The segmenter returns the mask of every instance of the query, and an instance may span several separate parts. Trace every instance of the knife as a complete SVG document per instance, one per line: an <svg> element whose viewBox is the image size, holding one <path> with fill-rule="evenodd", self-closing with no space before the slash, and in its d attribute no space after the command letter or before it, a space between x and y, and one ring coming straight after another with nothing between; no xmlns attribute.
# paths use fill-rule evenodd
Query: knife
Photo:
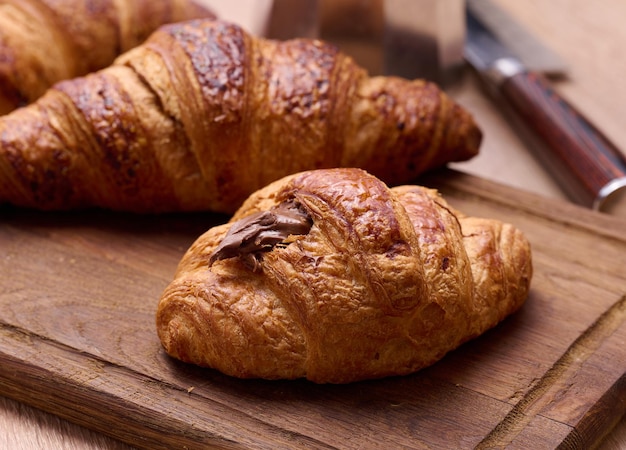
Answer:
<svg viewBox="0 0 626 450"><path fill-rule="evenodd" d="M596 210L626 217L626 159L617 147L596 127L552 88L547 78L537 71L528 68L490 29L472 7L472 0L468 0L466 11L466 38L464 51L465 59L474 67L486 84L502 98L527 127L531 129L546 145L541 159L548 164L564 191L576 202Z"/></svg>

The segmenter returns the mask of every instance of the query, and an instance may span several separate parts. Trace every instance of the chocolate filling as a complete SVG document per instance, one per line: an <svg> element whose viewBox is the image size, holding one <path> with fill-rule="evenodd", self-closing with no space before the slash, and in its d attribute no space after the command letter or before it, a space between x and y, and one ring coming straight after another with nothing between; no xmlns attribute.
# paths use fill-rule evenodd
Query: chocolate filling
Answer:
<svg viewBox="0 0 626 450"><path fill-rule="evenodd" d="M271 251L276 245L285 244L285 240L292 235L305 235L310 231L312 224L312 219L299 205L292 201L288 201L280 204L268 211L257 212L233 223L224 238L211 255L209 259L209 266L218 260L238 257L242 258L256 269L262 252Z"/></svg>

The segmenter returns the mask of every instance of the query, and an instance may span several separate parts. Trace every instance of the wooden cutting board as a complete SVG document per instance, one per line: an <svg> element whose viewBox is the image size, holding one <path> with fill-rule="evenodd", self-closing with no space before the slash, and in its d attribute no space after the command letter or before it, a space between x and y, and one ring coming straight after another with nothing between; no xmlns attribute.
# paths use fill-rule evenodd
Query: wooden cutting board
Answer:
<svg viewBox="0 0 626 450"><path fill-rule="evenodd" d="M227 217L204 214L137 216L104 212L40 213L4 208L0 212L0 394L22 401L139 447L148 448L312 448L488 448L508 445L512 448L590 448L626 413L626 223L566 204L551 201L466 175L447 171L422 179L420 183L438 187L452 204L466 213L504 219L524 230L532 244L535 274L526 306L497 327L446 356L442 361L414 375L343 385L315 385L306 381L278 382L239 380L171 360L163 353L155 333L154 316L159 296L169 281L182 254L200 233Z"/></svg>

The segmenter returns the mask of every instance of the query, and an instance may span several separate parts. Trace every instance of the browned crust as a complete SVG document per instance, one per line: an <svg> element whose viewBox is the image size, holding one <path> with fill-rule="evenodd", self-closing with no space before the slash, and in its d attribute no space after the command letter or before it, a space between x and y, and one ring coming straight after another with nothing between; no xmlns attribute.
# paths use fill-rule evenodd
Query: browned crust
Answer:
<svg viewBox="0 0 626 450"><path fill-rule="evenodd" d="M450 161L467 159L478 153L480 131L469 113L457 105L432 83L391 78L369 78L364 70L330 44L314 40L270 41L251 37L236 25L218 21L196 20L162 27L145 42L117 59L116 65L84 77L60 83L35 104L0 119L0 173L4 173L0 201L44 209L65 209L89 206L144 212L206 210L233 212L250 193L285 175L311 169L335 167L362 167L391 185L409 182L425 171Z"/></svg>
<svg viewBox="0 0 626 450"><path fill-rule="evenodd" d="M244 378L305 378L322 383L339 383L411 373L435 362L449 351L490 328L519 308L527 297L532 271L530 247L523 234L512 226L494 220L466 217L452 209L435 191L416 186L403 186L390 189L374 177L358 169L334 169L306 172L279 180L251 196L233 218L232 222L294 198L314 221L309 234L293 237L289 244L261 255L260 270L253 270L239 258L221 259L208 268L208 259L229 228L229 223L210 230L195 242L182 259L173 282L163 293L157 314L157 332L167 352L176 358Z"/></svg>
<svg viewBox="0 0 626 450"><path fill-rule="evenodd" d="M191 0L1 0L0 5L0 99L0 114L6 114L39 98L56 82L86 74L107 67L122 53L140 44L155 30L163 24L203 17L215 17L213 13Z"/></svg>

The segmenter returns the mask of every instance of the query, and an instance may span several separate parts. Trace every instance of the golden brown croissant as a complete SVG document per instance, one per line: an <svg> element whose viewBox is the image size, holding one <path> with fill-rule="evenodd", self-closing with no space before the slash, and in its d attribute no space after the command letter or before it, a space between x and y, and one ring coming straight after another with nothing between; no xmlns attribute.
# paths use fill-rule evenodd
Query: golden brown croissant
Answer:
<svg viewBox="0 0 626 450"><path fill-rule="evenodd" d="M164 26L141 45L121 56L113 66L83 78L60 82L41 99L0 119L0 202L49 210L91 206L141 212L207 210L232 213L248 195L263 186L286 175L304 170L332 167L362 167L391 184L405 183L424 171L450 161L469 159L477 153L482 134L469 114L432 83L394 78L371 78L349 58L330 45L316 40L273 41L253 38L237 26L223 22L199 20Z"/></svg>
<svg viewBox="0 0 626 450"><path fill-rule="evenodd" d="M489 329L522 305L528 293L532 272L531 253L528 241L518 229L499 221L465 216L451 208L436 191L416 186L402 186L389 189L383 182L359 169L328 169L295 174L273 183L249 197L229 223L212 228L196 240L180 262L175 278L162 294L157 313L157 331L165 350L175 358L243 378L292 379L303 377L319 383L337 383L411 373L437 361L454 348Z"/></svg>
<svg viewBox="0 0 626 450"><path fill-rule="evenodd" d="M57 81L76 77L109 66L119 54L137 46L162 24L203 17L214 17L213 13L191 0L0 0L0 114L5 114L38 98Z"/></svg>

